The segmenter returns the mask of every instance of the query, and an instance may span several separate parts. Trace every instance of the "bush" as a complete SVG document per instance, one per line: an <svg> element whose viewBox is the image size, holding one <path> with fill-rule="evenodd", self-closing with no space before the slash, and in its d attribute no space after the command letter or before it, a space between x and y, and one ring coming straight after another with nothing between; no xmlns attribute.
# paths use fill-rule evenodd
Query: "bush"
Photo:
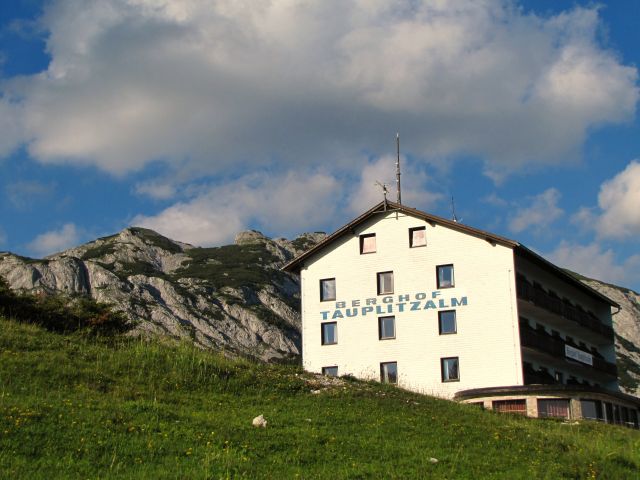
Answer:
<svg viewBox="0 0 640 480"><path fill-rule="evenodd" d="M0 314L20 322L36 324L48 330L60 333L66 333L83 330L91 334L99 334L110 335L127 332L132 326L123 313L112 311L110 306L87 297L71 297L60 295L54 295L17 293L11 290L6 281L0 277Z"/></svg>

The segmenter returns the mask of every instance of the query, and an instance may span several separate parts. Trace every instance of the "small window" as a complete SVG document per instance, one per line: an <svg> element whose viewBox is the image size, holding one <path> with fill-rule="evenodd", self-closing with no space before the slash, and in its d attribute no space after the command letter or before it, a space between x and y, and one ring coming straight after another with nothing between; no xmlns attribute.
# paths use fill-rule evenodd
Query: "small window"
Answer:
<svg viewBox="0 0 640 480"><path fill-rule="evenodd" d="M379 317L379 340L388 339L395 339L395 316L387 316L385 317Z"/></svg>
<svg viewBox="0 0 640 480"><path fill-rule="evenodd" d="M338 366L329 366L327 367L322 367L322 374L326 376L337 377L338 375Z"/></svg>
<svg viewBox="0 0 640 480"><path fill-rule="evenodd" d="M332 301L336 300L336 281L334 277L329 279L324 279L320 280L320 301Z"/></svg>
<svg viewBox="0 0 640 480"><path fill-rule="evenodd" d="M451 357L447 358L441 358L441 373L443 382L448 382L459 381L459 366L458 357Z"/></svg>
<svg viewBox="0 0 640 480"><path fill-rule="evenodd" d="M326 323L322 323L321 325L322 345L326 345L337 344L337 322L328 322Z"/></svg>
<svg viewBox="0 0 640 480"><path fill-rule="evenodd" d="M450 310L446 311L438 311L439 327L439 335L449 334L453 334L457 333L456 316L456 310Z"/></svg>
<svg viewBox="0 0 640 480"><path fill-rule="evenodd" d="M389 294L393 293L394 288L394 284L393 271L383 272L377 273L378 295Z"/></svg>
<svg viewBox="0 0 640 480"><path fill-rule="evenodd" d="M437 288L447 288L454 287L454 268L452 264L447 265L441 265L436 267L437 273Z"/></svg>
<svg viewBox="0 0 640 480"><path fill-rule="evenodd" d="M424 226L422 227L409 228L409 242L411 248L423 246L426 246L426 230Z"/></svg>
<svg viewBox="0 0 640 480"><path fill-rule="evenodd" d="M385 383L396 384L397 382L397 362L386 362L380 364L380 368L381 382Z"/></svg>
<svg viewBox="0 0 640 480"><path fill-rule="evenodd" d="M365 234L360 236L360 254L375 253L376 251L376 234Z"/></svg>

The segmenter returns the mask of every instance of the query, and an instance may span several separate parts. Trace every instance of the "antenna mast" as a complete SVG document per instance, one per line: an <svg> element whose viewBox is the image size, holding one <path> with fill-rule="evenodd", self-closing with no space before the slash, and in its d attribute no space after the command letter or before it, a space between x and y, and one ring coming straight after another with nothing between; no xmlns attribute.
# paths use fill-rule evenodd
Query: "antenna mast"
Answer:
<svg viewBox="0 0 640 480"><path fill-rule="evenodd" d="M400 165L400 143L399 134L398 132L396 137L397 151L396 174L397 199L397 203L401 205L401 183L400 176L401 178Z"/></svg>
<svg viewBox="0 0 640 480"><path fill-rule="evenodd" d="M451 202L452 218L453 222L458 222L458 219L456 215L454 199L453 194L451 197Z"/></svg>

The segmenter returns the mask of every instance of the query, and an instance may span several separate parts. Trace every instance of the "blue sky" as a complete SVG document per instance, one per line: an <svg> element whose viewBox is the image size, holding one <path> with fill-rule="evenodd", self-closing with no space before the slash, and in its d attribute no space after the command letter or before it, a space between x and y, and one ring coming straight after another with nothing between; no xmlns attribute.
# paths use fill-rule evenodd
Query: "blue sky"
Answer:
<svg viewBox="0 0 640 480"><path fill-rule="evenodd" d="M38 257L135 225L150 227L172 238L199 245L229 244L237 232L252 227L272 236L294 236L305 231L332 231L381 199L374 181L393 182L396 130L401 134L404 203L450 218L453 194L458 217L465 223L519 240L557 263L588 275L640 290L640 126L637 119L640 5L636 0L601 3L551 0L523 1L341 1L273 2L109 0L19 0L0 4L0 249Z"/></svg>

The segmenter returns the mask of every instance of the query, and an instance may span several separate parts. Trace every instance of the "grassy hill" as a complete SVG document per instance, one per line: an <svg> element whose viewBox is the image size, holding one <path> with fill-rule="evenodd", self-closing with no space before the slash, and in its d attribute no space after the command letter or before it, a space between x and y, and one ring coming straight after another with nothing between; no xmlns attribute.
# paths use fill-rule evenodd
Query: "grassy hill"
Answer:
<svg viewBox="0 0 640 480"><path fill-rule="evenodd" d="M589 422L570 424L505 416L380 385L347 379L334 382L302 372L295 367L271 365L229 359L185 345L166 345L122 338L97 338L80 333L62 334L0 318L0 477L7 478L363 478L616 478L636 478L640 467L640 432ZM252 418L263 413L269 423L266 429L252 427Z"/></svg>

